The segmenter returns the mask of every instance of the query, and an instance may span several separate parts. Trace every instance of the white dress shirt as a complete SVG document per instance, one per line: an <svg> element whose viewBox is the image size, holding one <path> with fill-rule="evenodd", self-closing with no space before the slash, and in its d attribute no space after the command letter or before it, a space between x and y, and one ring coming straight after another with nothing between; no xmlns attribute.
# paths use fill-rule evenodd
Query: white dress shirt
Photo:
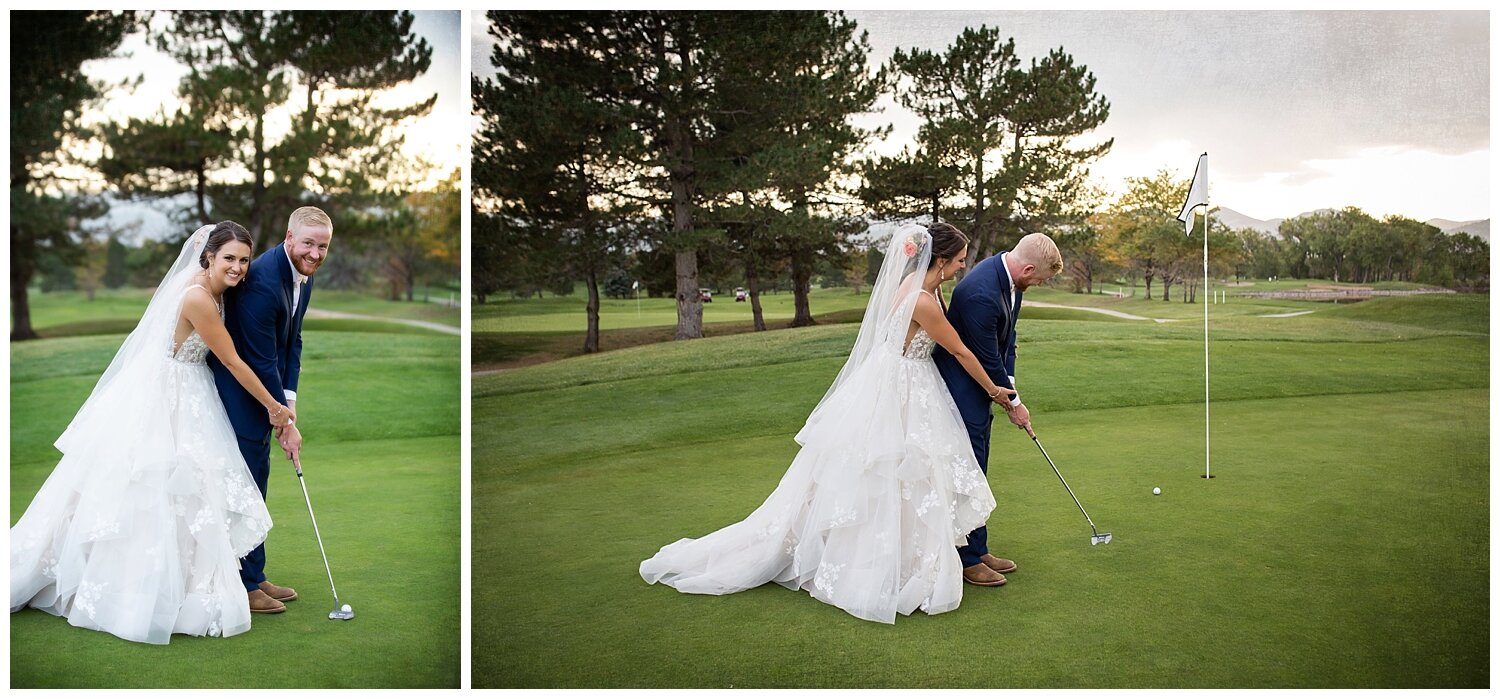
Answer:
<svg viewBox="0 0 1500 699"><path fill-rule="evenodd" d="M303 286L307 279L307 276L301 273L293 262L287 249L285 243L281 247L286 255L291 268L294 284L292 313L295 314L300 306L300 293ZM297 400L297 395L295 391L288 389L284 389L285 398L289 403Z"/></svg>
<svg viewBox="0 0 1500 699"><path fill-rule="evenodd" d="M1016 301L1017 290L1008 268L1005 258L1008 252L1002 252L1000 256L1000 263L1007 279L1011 292L1010 305L1009 307L1012 314L1018 312ZM1020 404L1019 393L1017 388L1017 393L1010 401L1011 405L1015 406ZM1009 376L1010 381L1014 390L1015 387L1015 376ZM1002 354L1002 363L1004 358Z"/></svg>

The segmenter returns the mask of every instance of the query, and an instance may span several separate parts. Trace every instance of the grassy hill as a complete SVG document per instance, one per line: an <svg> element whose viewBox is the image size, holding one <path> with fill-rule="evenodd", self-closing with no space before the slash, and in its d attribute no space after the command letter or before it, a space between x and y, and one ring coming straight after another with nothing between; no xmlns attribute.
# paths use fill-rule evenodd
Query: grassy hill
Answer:
<svg viewBox="0 0 1500 699"><path fill-rule="evenodd" d="M1204 480L1202 325L1113 320L1079 310L1022 314L1017 379L1041 439L1112 545L1090 547L1088 527L1031 442L1002 423L995 431L989 478L1000 504L990 523L992 547L1021 566L1004 589L966 588L963 606L947 615L900 617L894 626L876 625L772 584L726 597L685 595L640 581L636 566L666 543L704 534L745 517L774 488L798 447L790 439L838 371L856 326L831 325L635 347L478 376L473 380L474 682L476 687L885 687L1480 687L1489 684L1489 380L1488 297L1458 295L1319 306L1306 316L1216 315L1211 333L1213 480Z"/></svg>

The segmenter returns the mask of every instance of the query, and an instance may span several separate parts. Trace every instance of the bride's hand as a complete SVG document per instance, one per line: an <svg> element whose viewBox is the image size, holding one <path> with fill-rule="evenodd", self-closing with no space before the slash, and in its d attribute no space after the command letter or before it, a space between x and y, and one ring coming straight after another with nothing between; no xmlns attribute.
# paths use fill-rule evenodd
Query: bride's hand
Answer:
<svg viewBox="0 0 1500 699"><path fill-rule="evenodd" d="M990 393L990 397L993 402L999 403L1009 409L1011 400L1018 394L1015 390L1006 388L997 385L994 392Z"/></svg>
<svg viewBox="0 0 1500 699"><path fill-rule="evenodd" d="M268 416L271 423L274 427L281 428L295 421L295 413L291 408L284 406L278 405L274 408L268 408Z"/></svg>

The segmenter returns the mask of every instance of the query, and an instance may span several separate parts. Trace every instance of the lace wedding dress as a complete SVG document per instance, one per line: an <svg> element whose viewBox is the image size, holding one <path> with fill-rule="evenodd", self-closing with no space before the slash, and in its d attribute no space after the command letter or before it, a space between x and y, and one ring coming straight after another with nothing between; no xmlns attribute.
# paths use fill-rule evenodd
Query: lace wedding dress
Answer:
<svg viewBox="0 0 1500 699"><path fill-rule="evenodd" d="M71 625L108 632L131 641L166 644L173 633L225 637L249 630L251 623L246 591L240 579L238 560L265 539L272 522L243 459L205 359L209 349L195 330L174 350L171 335L149 329L152 308L56 445L65 454L11 532L11 611L30 606L67 619ZM169 275L152 306L166 300L174 320L187 287L185 275ZM157 349L128 357L132 339L150 339Z"/></svg>
<svg viewBox="0 0 1500 699"><path fill-rule="evenodd" d="M931 615L957 608L962 596L962 566L955 547L965 543L967 533L986 521L996 502L975 458L961 416L931 358L934 341L921 329L902 347L919 290L908 282L884 296L899 298L889 315L881 314L882 295L873 293L865 325L875 331L865 352L863 332L847 365L796 439L803 445L779 484L763 504L745 519L697 539L680 539L641 564L639 573L649 583L661 582L687 593L726 595L774 581L790 589L806 589L813 597L863 619L888 623L919 609ZM907 266L926 270L925 263Z"/></svg>

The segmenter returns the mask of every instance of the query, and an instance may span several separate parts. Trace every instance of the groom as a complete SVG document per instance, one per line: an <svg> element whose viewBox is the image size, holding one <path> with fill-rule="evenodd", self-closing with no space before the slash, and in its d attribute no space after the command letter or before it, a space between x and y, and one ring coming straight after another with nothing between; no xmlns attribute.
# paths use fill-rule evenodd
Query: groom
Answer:
<svg viewBox="0 0 1500 699"><path fill-rule="evenodd" d="M974 354L996 385L1014 389L1016 345L1015 329L1024 290L1048 280L1063 268L1058 246L1045 234L1035 233L1024 236L1011 251L984 259L967 272L954 289L946 316L967 348ZM991 427L993 422L992 400L952 355L938 346L932 356L964 420L978 465L987 474ZM1015 562L989 554L986 528L982 526L968 534L967 545L959 547L965 581L975 585L998 586L1007 582L1003 574L1016 570ZM1031 434L1029 412L1017 393L1005 407L1010 422Z"/></svg>
<svg viewBox="0 0 1500 699"><path fill-rule="evenodd" d="M312 289L312 274L325 262L332 234L332 221L324 211L307 205L292 212L284 242L261 255L250 266L248 275L234 294L225 294L225 324L239 356L252 368L270 394L295 411L296 393L300 371L301 330ZM222 363L210 358L216 385L237 436L238 446L264 499L267 491L272 430L266 411L236 380ZM284 602L297 599L294 589L270 583L265 576L266 555L263 543L241 560L241 576L246 588L252 613L278 613L286 610ZM281 430L277 443L289 459L300 452L302 438L295 423Z"/></svg>

